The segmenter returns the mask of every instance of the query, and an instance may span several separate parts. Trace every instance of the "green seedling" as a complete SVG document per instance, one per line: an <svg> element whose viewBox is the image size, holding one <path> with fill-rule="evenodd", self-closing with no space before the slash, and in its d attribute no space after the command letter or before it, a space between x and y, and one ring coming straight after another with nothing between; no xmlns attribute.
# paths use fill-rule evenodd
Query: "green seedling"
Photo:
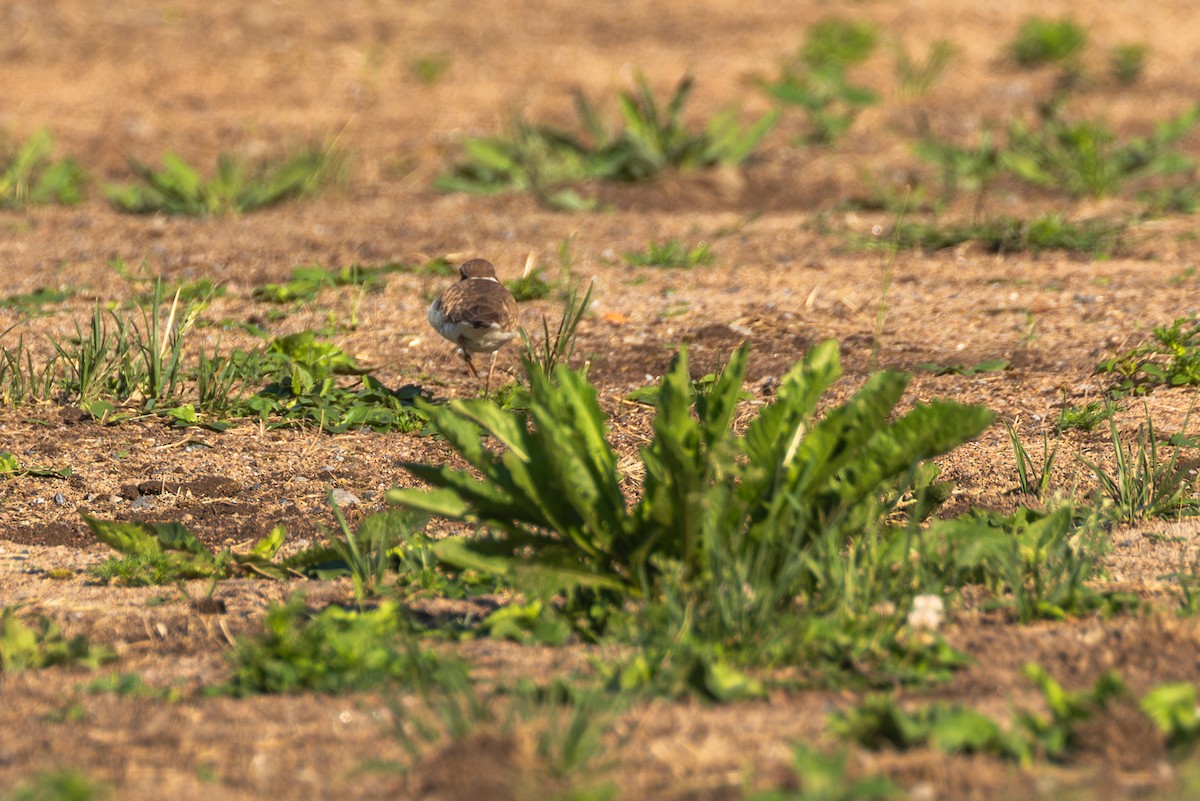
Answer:
<svg viewBox="0 0 1200 801"><path fill-rule="evenodd" d="M0 155L0 208L16 208L29 204L54 204L73 205L83 201L83 189L87 179L84 170L73 160L54 160L50 157L53 150L53 139L46 130L33 133L23 144Z"/></svg>
<svg viewBox="0 0 1200 801"><path fill-rule="evenodd" d="M900 789L881 776L870 776L856 779L849 777L847 766L848 756L846 752L840 751L832 755L819 752L803 744L793 746L793 758L792 769L796 778L797 787L793 789L779 789L752 793L747 796L748 801L886 801L903 797Z"/></svg>
<svg viewBox="0 0 1200 801"><path fill-rule="evenodd" d="M393 550L411 540L414 534L424 527L426 519L400 510L391 510L367 516L355 531L351 530L330 489L326 495L339 528L340 537L330 537L330 548L339 556L352 580L355 598L360 601L377 594L382 587L386 574L394 561ZM329 564L323 566L326 572L330 568Z"/></svg>
<svg viewBox="0 0 1200 801"><path fill-rule="evenodd" d="M1044 619L1063 619L1072 615L1120 610L1130 605L1128 596L1102 594L1088 585L1101 575L1105 544L1093 529L1077 527L1072 507L1061 506L1048 513L1023 508L1009 516L977 511L956 519L935 521L923 537L927 578L941 587L954 588L977 584L988 587L998 606L1011 608L1020 622Z"/></svg>
<svg viewBox="0 0 1200 801"><path fill-rule="evenodd" d="M408 72L421 83L428 86L432 86L438 83L452 66L453 62L452 54L448 52L436 52L412 58L408 63Z"/></svg>
<svg viewBox="0 0 1200 801"><path fill-rule="evenodd" d="M757 86L783 105L800 107L806 115L810 129L803 141L810 144L830 146L846 133L862 109L878 102L878 95L871 89L851 83L846 71L870 57L876 42L876 30L871 24L829 18L819 22L810 29L796 56L783 64L779 75L775 80L754 79Z"/></svg>
<svg viewBox="0 0 1200 801"><path fill-rule="evenodd" d="M1192 682L1164 683L1154 687L1143 696L1140 702L1140 708L1166 736L1169 746L1178 751L1189 749L1200 739L1200 707L1197 703L1197 688Z"/></svg>
<svg viewBox="0 0 1200 801"><path fill-rule="evenodd" d="M697 266L711 264L714 258L707 244L703 242L689 249L674 238L660 244L651 241L644 252L630 251L623 255L626 263L632 266L651 266L669 268L691 269Z"/></svg>
<svg viewBox="0 0 1200 801"><path fill-rule="evenodd" d="M197 170L173 152L163 155L161 168L156 170L135 159L129 165L140 183L107 186L106 195L119 210L140 214L159 213L194 216L240 213L263 208L288 200L314 194L326 185L338 179L344 169L344 153L334 148L304 150L281 161L253 163L224 153L218 159L214 177L205 180Z"/></svg>
<svg viewBox="0 0 1200 801"><path fill-rule="evenodd" d="M41 287L28 293L12 295L0 300L0 307L10 308L24 316L42 315L46 313L45 306L55 304L59 304L75 296L76 290L70 287L62 286L58 287Z"/></svg>

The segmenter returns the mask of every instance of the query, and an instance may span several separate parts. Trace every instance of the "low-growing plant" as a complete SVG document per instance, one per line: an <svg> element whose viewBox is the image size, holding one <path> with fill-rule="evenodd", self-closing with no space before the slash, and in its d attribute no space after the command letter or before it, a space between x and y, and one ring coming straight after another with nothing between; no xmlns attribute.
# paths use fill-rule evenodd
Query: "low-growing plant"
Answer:
<svg viewBox="0 0 1200 801"><path fill-rule="evenodd" d="M76 770L61 770L41 773L33 778L18 782L10 791L1 796L6 801L93 801L97 799L110 799L112 795L107 787L91 779L83 772Z"/></svg>
<svg viewBox="0 0 1200 801"><path fill-rule="evenodd" d="M247 159L225 154L219 155L214 177L207 179L178 155L167 152L162 158L162 167L157 170L135 159L130 161L130 167L139 182L106 187L106 194L115 207L123 211L142 214L157 213L197 216L247 212L315 193L329 183L339 178L344 168L344 153L333 147L303 150L280 161L253 163Z"/></svg>
<svg viewBox="0 0 1200 801"><path fill-rule="evenodd" d="M361 601L376 594L382 587L386 575L394 560L392 550L412 538L413 533L424 527L425 519L400 510L389 510L366 517L355 531L351 530L330 489L327 494L341 536L330 537L330 545L344 563L352 581L355 598Z"/></svg>
<svg viewBox="0 0 1200 801"><path fill-rule="evenodd" d="M81 635L67 639L52 619L39 615L21 615L19 606L4 606L0 611L0 672L10 673L59 665L80 665L94 669L116 658L116 653L106 646L93 646Z"/></svg>
<svg viewBox="0 0 1200 801"><path fill-rule="evenodd" d="M871 89L851 83L847 73L850 68L866 60L874 50L877 30L870 23L849 21L829 17L812 26L797 54L782 65L780 74L774 81L756 77L755 84L770 96L786 106L799 106L805 113L810 126L804 142L830 146L846 133L862 109L878 102L878 95Z"/></svg>
<svg viewBox="0 0 1200 801"><path fill-rule="evenodd" d="M1021 25L1015 37L1009 45L1009 51L1018 65L1025 68L1035 68L1045 66L1058 66L1065 71L1074 72L1079 69L1078 62L1087 42L1087 32L1080 24L1068 17L1053 19L1033 16L1026 19Z"/></svg>
<svg viewBox="0 0 1200 801"><path fill-rule="evenodd" d="M1091 401L1083 405L1064 404L1055 423L1056 430L1060 432L1070 430L1092 431L1103 422L1111 419L1118 409L1117 405L1113 401L1105 400L1101 401Z"/></svg>
<svg viewBox="0 0 1200 801"><path fill-rule="evenodd" d="M1188 317L1179 317L1172 324L1154 327L1152 334L1152 340L1129 350L1125 353L1099 363L1095 372L1115 376L1109 391L1118 394L1144 394L1160 386L1171 387L1200 385L1200 320Z"/></svg>
<svg viewBox="0 0 1200 801"><path fill-rule="evenodd" d="M239 638L230 655L231 677L216 690L238 696L262 693L292 693L304 691L335 693L372 688L387 684L426 686L447 682L458 684L468 681L465 664L419 647L402 612L393 601L383 601L373 609L349 610L333 605L315 613L308 609L301 597L283 605L272 606L267 612L262 635Z"/></svg>
<svg viewBox="0 0 1200 801"><path fill-rule="evenodd" d="M630 266L651 266L673 268L691 269L699 265L707 265L713 263L713 256L707 244L702 242L692 248L688 248L675 239L670 239L663 243L649 242L646 251L631 251L624 254L624 259Z"/></svg>
<svg viewBox="0 0 1200 801"><path fill-rule="evenodd" d="M1158 685L1150 689L1141 699L1139 705L1142 710L1166 736L1169 745L1177 751L1192 747L1200 738L1200 707L1197 703L1197 688L1192 682L1179 682Z"/></svg>
<svg viewBox="0 0 1200 801"><path fill-rule="evenodd" d="M339 269L325 268L318 265L302 265L293 268L288 283L269 283L255 288L251 294L255 300L279 304L308 302L314 300L322 289L346 286L358 286L370 291L381 291L384 282L383 275L394 272L410 272L414 270L412 265L397 262L374 266L365 266L356 263Z"/></svg>
<svg viewBox="0 0 1200 801"><path fill-rule="evenodd" d="M1008 516L978 511L954 519L935 521L924 535L925 576L933 585L949 589L980 583L989 589L998 606L1011 608L1018 620L1058 619L1096 611L1113 611L1132 605L1133 599L1120 595L1107 595L1089 586L1102 572L1106 541L1091 527L1077 525L1073 507L1064 504L1046 513L1022 508Z"/></svg>
<svg viewBox="0 0 1200 801"><path fill-rule="evenodd" d="M235 553L229 550L214 552L183 524L127 521L108 521L81 514L85 523L98 540L108 545L123 556L118 558L111 558L89 568L90 573L101 580L118 582L132 586L168 584L196 578L224 578L239 573L277 578L300 574L292 565L303 564L303 557L281 562L274 560L286 536L283 527L277 527L254 543L249 553Z"/></svg>
<svg viewBox="0 0 1200 801"><path fill-rule="evenodd" d="M266 349L263 369L271 379L270 384L241 403L243 413L257 415L265 420L274 416L279 418L278 426L314 423L332 434L356 428L370 428L374 430L412 432L423 426L424 414L413 404L420 394L420 387L408 386L392 391L358 364L352 357L334 344L319 340L311 330L275 339ZM361 386L355 389L340 385L338 376L355 376Z"/></svg>
<svg viewBox="0 0 1200 801"><path fill-rule="evenodd" d="M1127 43L1114 48L1110 56L1110 69L1113 76L1120 84L1127 86L1137 83L1143 75L1148 47L1140 43Z"/></svg>
<svg viewBox="0 0 1200 801"><path fill-rule="evenodd" d="M1011 363L1006 359L990 359L979 362L974 365L952 364L946 365L928 362L916 364L916 369L928 371L938 376L950 375L969 376L992 372L998 372L1010 369Z"/></svg>
<svg viewBox="0 0 1200 801"><path fill-rule="evenodd" d="M1027 182L1047 189L1064 190L1074 197L1099 197L1117 194L1127 182L1144 177L1190 173L1194 170L1194 161L1179 151L1179 143L1200 122L1200 106L1193 106L1173 118L1158 122L1152 135L1121 141L1102 121L1086 120L1073 123L1062 120L1058 106L1054 105L1044 111L1037 127L1029 127L1018 119L1009 124L1007 148L1001 153L1001 160L1006 170Z"/></svg>
<svg viewBox="0 0 1200 801"><path fill-rule="evenodd" d="M681 79L667 103L661 103L643 74L637 73L635 90L622 92L617 102L622 126L612 129L582 92L575 93L575 106L586 135L579 136L563 130L517 120L509 137L469 138L462 143L466 158L440 177L435 185L443 191L486 193L510 190L533 191L544 204L572 212L591 208L595 203L582 197L569 186L591 179L615 181L644 181L667 169L686 170L722 165L740 165L748 158L774 126L778 115L770 112L748 126L741 125L734 110L728 110L711 119L702 132L691 131L683 122L683 111L694 85L690 76Z"/></svg>
<svg viewBox="0 0 1200 801"><path fill-rule="evenodd" d="M27 466L22 464L13 453L6 451L0 451L0 479L27 476L57 478L69 478L73 473L72 468L54 468L35 466Z"/></svg>
<svg viewBox="0 0 1200 801"><path fill-rule="evenodd" d="M1107 707L1110 702L1127 694L1122 678L1112 672L1105 672L1087 691L1067 691L1040 666L1030 663L1024 666L1023 673L1037 687L1048 710L1047 716L1018 709L1010 726L1003 726L988 716L963 705L938 702L906 711L889 695L870 696L856 708L834 715L829 726L843 738L875 750L887 746L904 749L930 746L947 753L987 753L1029 764L1035 756L1064 761L1076 747L1079 727Z"/></svg>
<svg viewBox="0 0 1200 801"><path fill-rule="evenodd" d="M14 148L6 147L4 153L0 153L0 208L15 208L30 204L58 203L69 206L78 203L83 199L83 189L87 179L84 170L72 159L52 160L53 140L48 131L41 130L34 133L23 143Z"/></svg>
<svg viewBox="0 0 1200 801"><path fill-rule="evenodd" d="M909 380L903 374L886 372L872 376L850 401L812 420L819 397L841 373L835 342L815 346L785 377L775 398L739 436L729 430L744 375L747 347L735 352L710 391L694 398L682 350L663 380L657 401L653 440L640 452L644 470L640 496L628 503L594 390L578 372L560 365L551 377L530 368L529 428L522 417L483 400L454 400L444 407L427 408L431 424L482 477L444 465L406 464L407 469L434 489L391 489L387 500L403 507L485 526L493 534L484 538L450 537L439 542L437 554L451 564L509 576L535 576L543 585L599 597L645 597L659 593L664 567L676 563L681 576L707 587L726 582L725 570L752 571L753 585L774 598L825 597L827 578L808 562L816 542L841 543L883 530L885 516L896 513L900 521L929 512L943 488L918 469L922 462L978 434L992 419L987 410L935 400L889 422L889 416ZM505 447L498 453L480 445L485 431ZM913 489L915 502L899 511L899 496Z"/></svg>

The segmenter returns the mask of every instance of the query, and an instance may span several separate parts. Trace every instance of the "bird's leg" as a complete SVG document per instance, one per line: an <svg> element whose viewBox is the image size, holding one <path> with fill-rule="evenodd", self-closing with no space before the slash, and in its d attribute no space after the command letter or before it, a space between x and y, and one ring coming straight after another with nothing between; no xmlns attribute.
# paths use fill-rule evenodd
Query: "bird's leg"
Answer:
<svg viewBox="0 0 1200 801"><path fill-rule="evenodd" d="M464 349L459 348L459 351L467 365L472 376L477 379L480 377L478 372L474 366L469 353Z"/></svg>
<svg viewBox="0 0 1200 801"><path fill-rule="evenodd" d="M498 351L493 351L491 355L490 365L486 381L484 397L485 401L489 397L490 389L490 385L495 367Z"/></svg>

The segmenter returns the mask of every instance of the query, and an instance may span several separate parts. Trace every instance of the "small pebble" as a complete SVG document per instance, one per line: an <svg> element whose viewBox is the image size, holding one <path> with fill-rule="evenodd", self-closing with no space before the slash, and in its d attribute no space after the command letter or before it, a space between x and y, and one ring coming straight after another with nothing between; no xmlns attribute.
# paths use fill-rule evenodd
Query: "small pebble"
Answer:
<svg viewBox="0 0 1200 801"><path fill-rule="evenodd" d="M153 509L155 505L153 496L140 496L131 502L130 508L134 510L148 510Z"/></svg>
<svg viewBox="0 0 1200 801"><path fill-rule="evenodd" d="M54 501L56 505L63 506L67 506L67 501L64 495L60 492L54 495Z"/></svg>
<svg viewBox="0 0 1200 801"><path fill-rule="evenodd" d="M360 499L356 495L342 488L336 488L332 490L332 495L334 502L341 506L355 505L361 503Z"/></svg>

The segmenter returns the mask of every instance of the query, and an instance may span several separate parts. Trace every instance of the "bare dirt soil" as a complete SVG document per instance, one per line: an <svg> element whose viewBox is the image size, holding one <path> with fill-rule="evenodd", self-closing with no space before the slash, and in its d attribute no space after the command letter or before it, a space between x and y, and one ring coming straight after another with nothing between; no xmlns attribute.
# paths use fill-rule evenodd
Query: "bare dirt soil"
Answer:
<svg viewBox="0 0 1200 801"><path fill-rule="evenodd" d="M71 335L97 302L121 302L141 291L109 266L116 259L173 282L209 278L226 287L205 313L210 320L264 321L254 287L287 280L292 267L484 256L513 278L531 251L553 269L560 244L570 239L574 277L595 282L595 304L579 335L623 453L632 454L649 428L645 411L619 399L663 372L678 342L688 342L696 375L710 371L744 338L753 344L750 385L760 399L810 344L832 337L843 343L843 396L868 374L877 324L879 368L1010 360L1010 370L966 376L916 372L907 400L941 397L986 405L1031 438L1063 405L1098 398L1097 361L1144 339L1149 328L1197 310L1195 220L1175 216L1136 225L1123 252L1103 261L1058 253L996 255L968 245L930 255L903 251L890 264L876 253L850 247L844 232L866 235L894 218L844 203L866 195L864 179L924 169L911 153L913 107L895 96L892 60L886 45L855 76L884 95L833 151L791 146L805 125L793 111L743 170L666 177L644 186L591 188L610 208L577 216L544 210L531 195L441 195L430 188L465 136L500 132L520 110L528 119L573 124L570 92L579 87L607 108L639 68L664 93L686 72L697 79L687 118L698 124L732 102L757 115L770 107L746 77L773 74L815 20L834 12L876 23L885 37L920 53L938 37L956 44L959 59L919 106L937 132L959 137L1032 108L1055 80L1049 72L1021 72L1002 57L1023 17L1072 13L1089 28L1096 54L1131 40L1150 45L1146 74L1133 92L1099 79L1078 92L1079 113L1105 116L1122 135L1144 134L1200 97L1192 2L818 2L465 2L90 2L0 4L0 129L19 141L43 126L101 182L129 179L128 157L154 163L168 150L206 167L223 151L263 154L335 139L354 155L349 184L311 199L241 216L197 219L121 215L96 190L81 206L0 211L0 298L58 286L75 294L34 319L0 308L1 343ZM83 571L107 555L79 517L182 521L215 547L240 546L282 523L298 542L333 524L324 496L330 486L354 493L353 518L382 507L385 490L413 483L398 463L447 455L431 437L238 426L222 433L172 428L155 419L104 426L66 405L0 409L0 447L28 465L72 468L69 480L25 476L0 482L0 605L20 604L119 652L116 670L180 688L181 700L84 693L90 672L60 668L0 676L0 791L42 770L76 768L114 787L117 798L494 798L538 795L520 782L533 759L529 744L486 732L424 757L408 774L371 768L412 761L395 735L397 699L374 695L207 698L198 689L224 678L230 639L256 629L267 606L303 589L313 604L350 599L349 583L226 581L215 590L227 612L203 615L185 602L148 603L176 591L100 586ZM1019 667L1036 660L1071 689L1088 686L1103 669L1118 669L1136 694L1165 681L1200 681L1200 622L1174 616L1168 575L1195 552L1196 526L1154 522L1113 532L1112 581L1166 607L1144 615L1010 626L966 610L953 616L945 634L976 662L925 696L960 700L999 716L1032 698ZM827 715L858 700L853 693L774 691L769 701L728 706L657 702L626 712L610 738L606 773L623 798L739 798L745 788L783 783L794 741L828 745ZM1023 770L983 757L853 752L855 773L885 772L918 799L1055 797L1079 787L1103 797L1171 790L1178 778L1159 734L1119 708L1094 724L1077 764ZM267 326L275 336L357 318L334 339L391 386L418 383L438 397L472 395L479 387L424 317L447 278L392 274L380 293L329 293ZM958 489L952 507L1012 508L1015 479L1008 439L1000 423L942 462ZM546 649L480 640L457 647L481 675L544 676L587 662L585 646ZM990 197L991 212L1025 216L1058 209L1078 218L1123 211L1128 201L1065 202L1059 196L1003 188ZM625 267L621 254L672 238L711 244L716 263L689 271ZM1162 432L1181 429L1195 393L1177 388L1153 393L1145 406ZM1111 447L1103 431L1065 434L1064 449L1102 460ZM413 64L434 57L450 65L433 84L419 81ZM526 326L558 308L548 300L523 306ZM207 346L254 344L214 328ZM1146 412L1135 404L1117 418L1131 432ZM1076 468L1064 457L1062 485Z"/></svg>

